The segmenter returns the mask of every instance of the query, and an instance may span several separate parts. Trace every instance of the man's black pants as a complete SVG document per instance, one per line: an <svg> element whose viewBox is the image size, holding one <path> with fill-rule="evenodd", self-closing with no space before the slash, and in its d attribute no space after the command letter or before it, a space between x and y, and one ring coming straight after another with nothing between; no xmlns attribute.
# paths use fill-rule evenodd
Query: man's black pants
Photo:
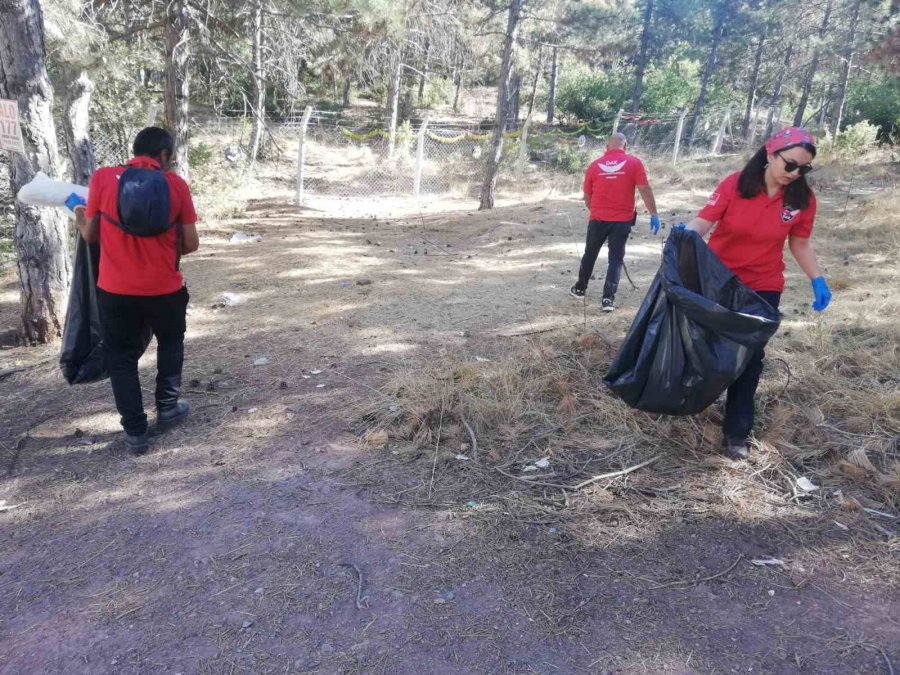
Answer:
<svg viewBox="0 0 900 675"><path fill-rule="evenodd" d="M157 340L157 374L155 398L158 411L176 406L180 392L184 352L184 336L186 329L186 310L189 298L188 290L184 287L175 293L158 296L134 296L114 294L98 289L98 303L102 328L103 345L115 400L124 430L129 434L144 434L148 429L147 417L144 411L138 369L138 362L144 350L144 326L149 325Z"/></svg>
<svg viewBox="0 0 900 675"><path fill-rule="evenodd" d="M723 428L723 432L727 439L737 442L747 441L754 426L755 396L763 368L763 363L765 352L761 349L755 353L747 367L741 375L729 388L727 392L725 416ZM769 291L756 292L777 311L782 293Z"/></svg>
<svg viewBox="0 0 900 675"><path fill-rule="evenodd" d="M585 250L581 262L578 281L576 287L583 291L587 288L600 250L606 241L608 245L608 267L603 292L603 299L615 300L623 263L626 243L634 221L620 222L611 221L589 220Z"/></svg>

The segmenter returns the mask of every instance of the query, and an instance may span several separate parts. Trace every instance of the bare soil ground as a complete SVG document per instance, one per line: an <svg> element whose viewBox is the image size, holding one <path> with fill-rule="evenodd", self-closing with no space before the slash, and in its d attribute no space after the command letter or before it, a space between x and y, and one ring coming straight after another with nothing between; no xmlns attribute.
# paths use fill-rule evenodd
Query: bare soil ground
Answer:
<svg viewBox="0 0 900 675"><path fill-rule="evenodd" d="M765 378L770 445L762 443L753 462L738 467L713 456L713 441L685 442L692 423L700 440L717 415L678 425L628 412L600 390L595 393L610 426L577 427L578 438L596 437L593 449L549 446L536 436L515 455L498 437L518 440L523 432L472 422L481 445L477 459L458 421L430 420L412 440L378 420L416 404L409 382L441 381L443 369L465 364L498 391L504 371L563 357L561 369L576 385L612 356L657 268L662 242L639 220L626 257L635 290L623 279L618 313L599 315L599 281L584 304L568 296L583 243L585 212L576 197L500 207L491 212L410 213L393 219L345 218L309 209L297 214L286 190L261 190L242 218L206 224L201 251L183 261L192 298L184 384L194 412L187 424L156 439L151 454L133 459L122 447L108 382L68 389L58 373L55 348L8 348L0 353L0 368L27 367L0 380L0 673L888 673L900 666L900 490L896 481L898 395L897 240L858 226L886 210L897 175L888 167L868 167L851 185L824 173L817 240L837 294L833 308L818 322L809 311L809 287L790 262L784 324L772 352L791 365L792 381L774 367ZM625 477L567 493L527 485L521 465L547 455L559 472L547 483L629 466L620 452L627 441L631 460L663 452L659 461ZM689 216L731 164L695 167L690 181L663 172L655 183L670 224ZM855 439L895 439L870 448L841 474L812 459L854 447ZM7 272L0 287L0 330L16 325L16 280ZM852 392L874 403L853 415L833 406ZM821 489L811 496L798 493L793 479L809 468ZM227 239L237 229L261 233L261 243L233 245ZM146 399L152 399L153 346L142 362ZM234 307L222 302L226 292L241 296ZM634 440L621 433L623 421L633 425ZM757 559L779 559L783 564L753 565Z"/></svg>

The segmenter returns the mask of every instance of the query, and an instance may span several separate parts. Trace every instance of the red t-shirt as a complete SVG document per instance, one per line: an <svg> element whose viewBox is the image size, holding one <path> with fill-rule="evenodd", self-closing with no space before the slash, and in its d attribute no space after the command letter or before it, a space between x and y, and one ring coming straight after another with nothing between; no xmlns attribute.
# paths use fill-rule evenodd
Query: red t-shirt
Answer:
<svg viewBox="0 0 900 675"><path fill-rule="evenodd" d="M100 216L100 257L98 287L110 293L125 295L150 296L174 293L183 287L183 277L177 268L177 227L155 237L139 237L128 234ZM90 220L104 212L117 220L118 181L126 166L99 168L93 174L90 181L85 217ZM170 222L188 225L196 223L197 219L189 187L185 181L174 173L168 172L164 175L169 183L170 197ZM127 166L158 169L159 165L155 160L141 156L130 160Z"/></svg>
<svg viewBox="0 0 900 675"><path fill-rule="evenodd" d="M751 199L742 198L738 191L739 173L734 173L722 181L698 215L703 220L718 222L709 240L709 246L726 266L734 272L742 282L755 291L768 291L783 292L785 284L783 251L785 242L789 236L807 238L811 235L816 209L816 201L814 195L806 209L797 209L783 203L782 191L770 198L764 190Z"/></svg>
<svg viewBox="0 0 900 675"><path fill-rule="evenodd" d="M583 193L590 196L590 219L617 222L630 222L634 219L635 205L635 187L648 185L646 173L642 163L637 157L627 154L622 148L608 151L589 166L585 175Z"/></svg>

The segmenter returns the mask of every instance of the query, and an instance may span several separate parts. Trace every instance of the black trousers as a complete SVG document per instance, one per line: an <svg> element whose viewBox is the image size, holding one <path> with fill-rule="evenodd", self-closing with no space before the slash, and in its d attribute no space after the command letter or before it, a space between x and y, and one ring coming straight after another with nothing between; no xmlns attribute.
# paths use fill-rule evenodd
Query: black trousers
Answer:
<svg viewBox="0 0 900 675"><path fill-rule="evenodd" d="M723 429L724 434L727 439L738 442L744 441L748 439L753 428L755 410L754 399L763 368L764 350L760 350L755 353L747 367L740 377L730 386L727 392L725 415ZM759 295L777 311L782 293L769 291L758 291Z"/></svg>
<svg viewBox="0 0 900 675"><path fill-rule="evenodd" d="M102 330L103 345L117 409L121 417L121 423L127 434L138 434L147 432L147 417L144 411L137 363L144 351L144 326L149 325L157 340L157 373L155 399L158 411L168 409L176 405L180 394L184 352L184 337L186 329L186 310L189 298L188 290L184 287L175 293L158 296L135 296L112 294L98 288L98 301Z"/></svg>
<svg viewBox="0 0 900 675"><path fill-rule="evenodd" d="M623 264L626 243L634 221L621 222L590 220L588 225L585 251L581 261L578 280L576 285L579 290L586 290L592 274L598 256L604 242L608 242L608 265L602 298L614 300L617 290Z"/></svg>

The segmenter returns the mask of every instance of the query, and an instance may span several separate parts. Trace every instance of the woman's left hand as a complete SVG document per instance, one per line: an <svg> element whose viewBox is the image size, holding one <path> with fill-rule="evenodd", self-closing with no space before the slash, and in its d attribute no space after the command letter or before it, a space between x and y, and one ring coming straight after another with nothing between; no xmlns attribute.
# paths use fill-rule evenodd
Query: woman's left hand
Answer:
<svg viewBox="0 0 900 675"><path fill-rule="evenodd" d="M811 307L817 312L823 312L828 306L832 298L832 294L825 280L824 276L819 276L811 280L811 284L815 299Z"/></svg>

